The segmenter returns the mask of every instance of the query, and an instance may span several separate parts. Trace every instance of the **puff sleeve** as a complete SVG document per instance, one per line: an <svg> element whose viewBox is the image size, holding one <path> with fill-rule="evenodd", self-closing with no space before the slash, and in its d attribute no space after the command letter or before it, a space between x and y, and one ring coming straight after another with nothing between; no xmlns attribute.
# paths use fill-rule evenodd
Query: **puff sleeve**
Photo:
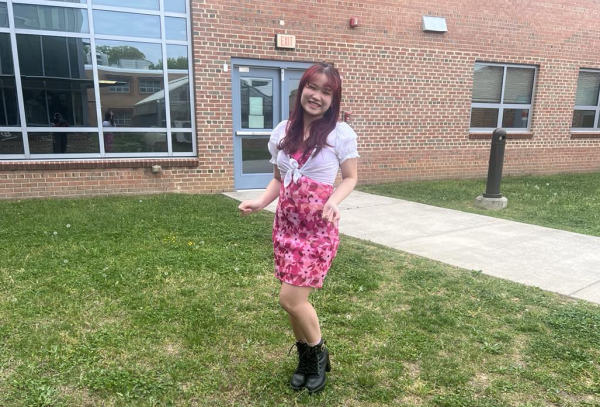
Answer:
<svg viewBox="0 0 600 407"><path fill-rule="evenodd" d="M268 149L271 155L270 163L277 165L277 158L279 151L278 147L281 136L285 131L287 120L285 120L276 126L276 127L271 134L268 144Z"/></svg>
<svg viewBox="0 0 600 407"><path fill-rule="evenodd" d="M337 137L336 141L335 148L336 155L340 164L342 164L346 160L352 158L356 158L360 157L358 153L357 146L357 136L353 129L346 123L342 123L338 124L337 133Z"/></svg>

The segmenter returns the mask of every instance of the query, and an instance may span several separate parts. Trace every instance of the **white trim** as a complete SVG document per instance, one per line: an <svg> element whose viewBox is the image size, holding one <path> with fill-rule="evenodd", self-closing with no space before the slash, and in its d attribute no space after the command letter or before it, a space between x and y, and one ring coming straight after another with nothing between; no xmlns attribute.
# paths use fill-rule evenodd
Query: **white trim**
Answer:
<svg viewBox="0 0 600 407"><path fill-rule="evenodd" d="M161 36L162 46L161 50L163 63L163 89L165 116L167 131L167 149L171 157L173 153L171 130L170 103L168 72L167 47L165 43L166 35L166 21L164 13L161 13L160 18L160 24L161 28L160 32ZM164 12L164 0L159 0L159 11ZM141 91L138 88L138 90L141 95ZM189 67L189 60L188 65Z"/></svg>
<svg viewBox="0 0 600 407"><path fill-rule="evenodd" d="M50 36L54 36L74 38L78 38L89 39L91 33L79 33L59 31L40 30L28 29L15 29L16 34L21 35L25 34L26 35Z"/></svg>
<svg viewBox="0 0 600 407"><path fill-rule="evenodd" d="M76 8L87 9L87 2L79 3L75 3L58 1L44 0L12 0L13 3L24 4L38 5L45 6L53 6L65 8Z"/></svg>
<svg viewBox="0 0 600 407"><path fill-rule="evenodd" d="M25 127L26 123L24 104L24 99L21 78L20 66L17 47L16 37L16 33L14 25L13 5L11 1L7 3L8 14L10 33L12 57L15 77L15 84L17 96L18 111L21 125L24 153L25 158L30 158L30 152L27 134Z"/></svg>
<svg viewBox="0 0 600 407"><path fill-rule="evenodd" d="M593 127L571 127L571 132L582 132L587 133L596 132L600 131L600 92L600 85L599 87L597 98L597 105L575 105L573 111L573 115L577 111L594 111L594 122ZM578 75L577 82L579 82L579 74L582 72L595 73L600 75L600 70L588 69L580 69ZM578 89L577 86L576 93Z"/></svg>
<svg viewBox="0 0 600 407"><path fill-rule="evenodd" d="M160 10L137 9L133 8L123 7L110 6L100 5L96 5L92 4L93 10L106 11L125 13L141 14L148 15L153 15L157 16L160 15ZM125 2L127 0L122 0Z"/></svg>
<svg viewBox="0 0 600 407"><path fill-rule="evenodd" d="M132 37L118 36L110 35L99 34L95 35L95 40L123 41L147 43L162 44L161 40L160 38L156 39L137 37Z"/></svg>

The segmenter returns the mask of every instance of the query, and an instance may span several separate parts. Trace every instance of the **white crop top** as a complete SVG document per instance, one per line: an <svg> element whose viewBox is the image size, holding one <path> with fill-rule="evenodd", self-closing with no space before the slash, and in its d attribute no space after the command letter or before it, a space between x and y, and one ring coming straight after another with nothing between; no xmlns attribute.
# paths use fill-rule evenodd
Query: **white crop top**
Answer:
<svg viewBox="0 0 600 407"><path fill-rule="evenodd" d="M346 123L342 122L338 122L335 129L327 136L327 143L316 156L311 155L303 166L299 170L297 161L287 155L284 151L277 148L281 139L285 136L285 132L288 121L284 120L273 131L268 144L268 149L272 156L270 162L277 165L284 180L284 186L288 186L292 180L296 183L303 176L324 184L333 185L340 165L347 159L360 157L357 151L357 136L353 129Z"/></svg>

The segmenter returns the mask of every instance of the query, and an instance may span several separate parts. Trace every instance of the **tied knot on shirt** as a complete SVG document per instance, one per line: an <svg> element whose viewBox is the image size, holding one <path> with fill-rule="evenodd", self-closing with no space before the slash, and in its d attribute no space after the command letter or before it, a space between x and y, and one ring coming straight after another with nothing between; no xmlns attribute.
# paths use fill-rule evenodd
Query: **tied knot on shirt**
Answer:
<svg viewBox="0 0 600 407"><path fill-rule="evenodd" d="M293 180L296 184L299 180L303 175L299 168L299 164L297 160L293 158L290 158L289 162L290 168L287 173L284 180L284 187L288 187L292 180Z"/></svg>

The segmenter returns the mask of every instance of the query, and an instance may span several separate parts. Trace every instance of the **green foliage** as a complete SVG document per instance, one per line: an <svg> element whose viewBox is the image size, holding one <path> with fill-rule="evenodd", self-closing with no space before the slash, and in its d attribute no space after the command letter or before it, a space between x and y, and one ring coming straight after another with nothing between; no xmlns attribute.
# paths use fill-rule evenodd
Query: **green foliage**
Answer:
<svg viewBox="0 0 600 407"><path fill-rule="evenodd" d="M271 213L262 213L242 218L236 211L237 203L222 196L159 195L65 200L2 201L0 207L0 406L164 406L187 405L212 406L499 406L599 406L600 398L599 307L453 267L343 236L337 257L323 288L312 295L332 357L333 370L324 393L313 396L287 388L296 361L286 353L293 342L286 315L277 304L279 285L272 273Z"/></svg>
<svg viewBox="0 0 600 407"><path fill-rule="evenodd" d="M501 184L501 192L508 200L508 207L501 211L487 211L474 206L475 198L485 192L486 181L477 179L408 182L360 186L359 189L366 192L408 200L441 207L475 213L553 228L566 230L600 237L600 172L591 174L575 174L528 177L504 177Z"/></svg>

